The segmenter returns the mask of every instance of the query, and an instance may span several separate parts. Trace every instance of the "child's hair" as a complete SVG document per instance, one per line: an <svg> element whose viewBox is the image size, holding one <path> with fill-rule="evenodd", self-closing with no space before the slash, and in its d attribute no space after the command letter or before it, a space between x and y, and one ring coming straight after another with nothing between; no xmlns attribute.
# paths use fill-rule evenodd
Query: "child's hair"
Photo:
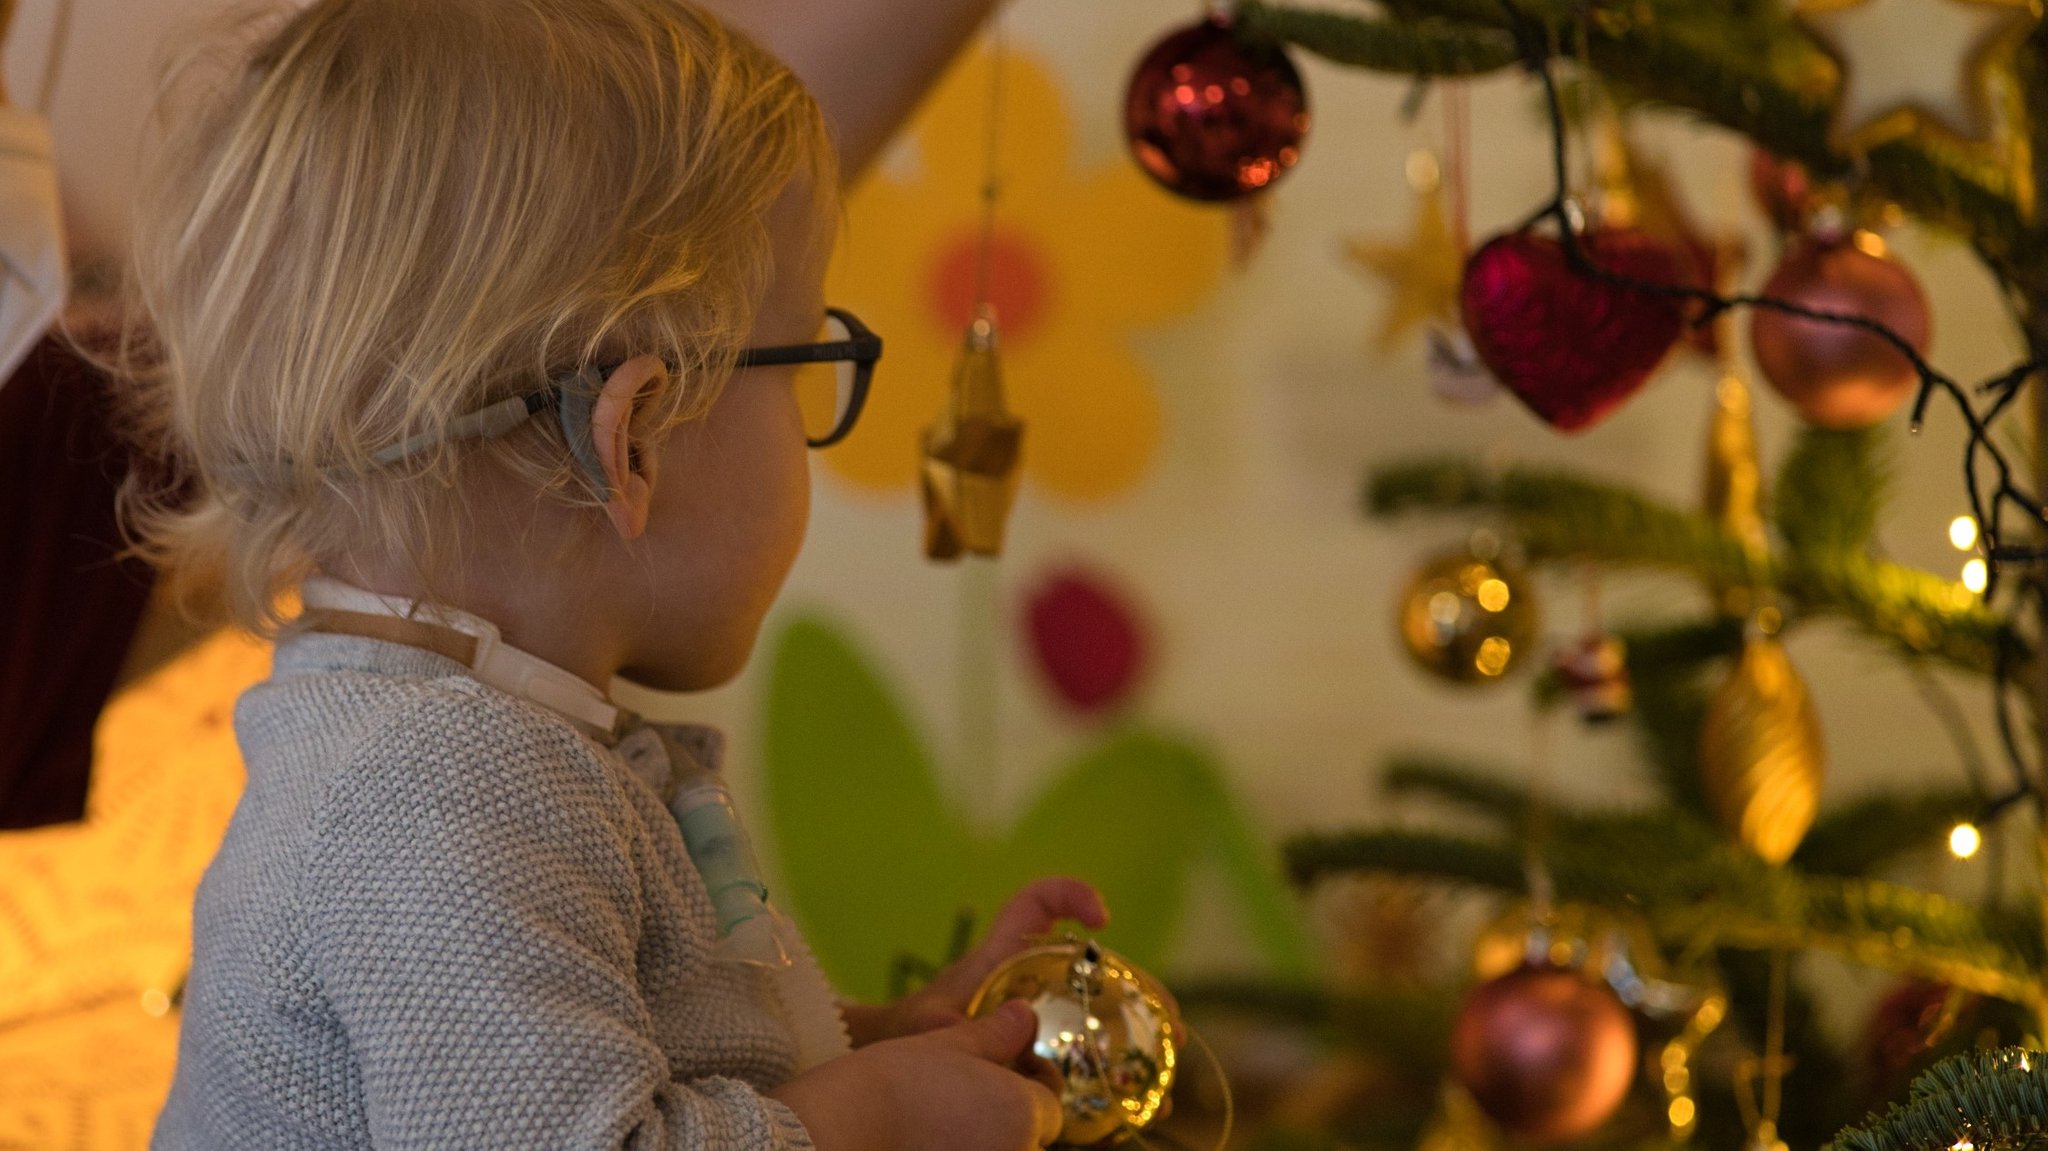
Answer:
<svg viewBox="0 0 2048 1151"><path fill-rule="evenodd" d="M394 468L373 465L378 450L445 427L452 418L602 359L652 352L680 367L633 421L654 435L704 410L746 338L770 269L769 209L795 178L808 174L824 202L834 183L832 152L816 105L791 73L762 49L680 0L322 0L301 12L246 22L234 54L198 53L170 69L163 139L136 200L134 295L117 365L133 380L139 434L174 466L173 482L131 484L123 504L143 554L220 592L237 621L265 632L279 626L278 598L311 568L367 544L429 572L461 546L460 476L495 466L563 500L590 499L552 420L535 420L499 440L444 445Z"/></svg>

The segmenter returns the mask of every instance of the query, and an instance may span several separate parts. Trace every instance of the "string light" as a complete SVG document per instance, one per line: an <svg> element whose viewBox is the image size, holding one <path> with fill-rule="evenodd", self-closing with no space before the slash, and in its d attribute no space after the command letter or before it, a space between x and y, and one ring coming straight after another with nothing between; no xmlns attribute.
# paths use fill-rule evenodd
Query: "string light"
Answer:
<svg viewBox="0 0 2048 1151"><path fill-rule="evenodd" d="M1967 590L1975 594L1983 594L1988 586L1989 578L1988 566L1984 558L1979 557L1968 560L1962 569L1961 581Z"/></svg>
<svg viewBox="0 0 2048 1151"><path fill-rule="evenodd" d="M1978 542L1979 534L1977 522L1972 516L1964 515L1955 518L1949 526L1948 535L1952 546L1959 551L1972 551Z"/></svg>
<svg viewBox="0 0 2048 1151"><path fill-rule="evenodd" d="M1974 857L1982 847L1982 836L1976 825L1968 821L1957 824L1951 831L1948 842L1951 853L1960 859L1968 859Z"/></svg>

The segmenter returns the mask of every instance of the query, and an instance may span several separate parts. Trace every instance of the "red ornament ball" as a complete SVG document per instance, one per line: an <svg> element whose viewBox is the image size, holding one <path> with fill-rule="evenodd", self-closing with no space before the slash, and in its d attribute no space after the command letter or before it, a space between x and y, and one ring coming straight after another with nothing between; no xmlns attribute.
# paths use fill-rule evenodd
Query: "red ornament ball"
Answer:
<svg viewBox="0 0 2048 1151"><path fill-rule="evenodd" d="M1975 997L1958 995L1948 985L1921 979L1903 980L1879 1000L1865 1028L1861 1044L1873 1097L1890 1099L1929 1061L1935 1048L1945 1040L1957 1019L1975 1007Z"/></svg>
<svg viewBox="0 0 2048 1151"><path fill-rule="evenodd" d="M1241 42L1225 18L1215 17L1170 34L1149 51L1136 68L1125 98L1125 131L1132 154L1145 171L1171 192L1198 201L1231 201L1265 190L1297 162L1310 121L1301 77L1279 46Z"/></svg>
<svg viewBox="0 0 2048 1151"><path fill-rule="evenodd" d="M1808 319L1765 308L1752 309L1751 338L1756 361L1770 386L1794 405L1803 419L1817 427L1848 430L1870 426L1887 418L1916 391L1919 381L1909 358L1877 334L1854 326ZM1763 293L1813 310L1870 317L1895 331L1924 358L1931 340L1931 318L1925 297L1914 275L1899 262L1849 243L1828 244L1808 239L1790 249Z"/></svg>
<svg viewBox="0 0 2048 1151"><path fill-rule="evenodd" d="M1634 1022L1613 992L1566 970L1530 966L1482 984L1469 994L1454 1027L1451 1050L1453 1073L1487 1115L1507 1131L1533 1142L1554 1142L1578 1138L1601 1126L1619 1107L1637 1072L1638 1045Z"/></svg>
<svg viewBox="0 0 2048 1151"><path fill-rule="evenodd" d="M1679 340L1685 328L1685 307L1672 297L1604 282L1573 269L1559 240L1519 231L1495 238L1475 252L1466 265L1461 291L1462 315L1477 352L1496 377L1539 417L1565 433L1595 425L1641 387ZM1605 228L1580 235L1577 244L1596 268L1627 279L1662 284L1684 283L1683 264L1670 247L1638 230Z"/></svg>
<svg viewBox="0 0 2048 1151"><path fill-rule="evenodd" d="M1059 700L1081 716L1101 713L1128 699L1141 676L1147 657L1148 640L1136 610L1109 581L1085 569L1076 568L1054 573L1027 597L1025 622L1029 644L1040 672Z"/></svg>

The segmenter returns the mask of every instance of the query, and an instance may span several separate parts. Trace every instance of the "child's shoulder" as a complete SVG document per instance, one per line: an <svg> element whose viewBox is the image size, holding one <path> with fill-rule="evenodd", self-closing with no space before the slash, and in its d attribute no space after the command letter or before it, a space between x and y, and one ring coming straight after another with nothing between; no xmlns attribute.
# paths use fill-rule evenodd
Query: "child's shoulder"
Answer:
<svg viewBox="0 0 2048 1151"><path fill-rule="evenodd" d="M616 771L591 740L558 715L473 679L459 664L430 652L353 636L299 635L280 643L273 676L247 692L237 706L236 725L253 778L266 769L316 778L327 793L370 790L399 803L474 792L523 792L616 805L625 797Z"/></svg>

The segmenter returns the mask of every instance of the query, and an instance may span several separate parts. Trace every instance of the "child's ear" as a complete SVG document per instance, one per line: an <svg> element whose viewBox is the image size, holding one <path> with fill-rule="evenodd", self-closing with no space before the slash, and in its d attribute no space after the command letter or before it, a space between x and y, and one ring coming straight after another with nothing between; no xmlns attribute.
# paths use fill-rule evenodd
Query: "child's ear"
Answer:
<svg viewBox="0 0 2048 1151"><path fill-rule="evenodd" d="M649 386L663 380L667 369L660 357L645 355L624 362L608 376L591 410L592 443L611 494L605 508L621 540L632 541L644 534L649 517L659 454L632 450L632 420L636 401Z"/></svg>

